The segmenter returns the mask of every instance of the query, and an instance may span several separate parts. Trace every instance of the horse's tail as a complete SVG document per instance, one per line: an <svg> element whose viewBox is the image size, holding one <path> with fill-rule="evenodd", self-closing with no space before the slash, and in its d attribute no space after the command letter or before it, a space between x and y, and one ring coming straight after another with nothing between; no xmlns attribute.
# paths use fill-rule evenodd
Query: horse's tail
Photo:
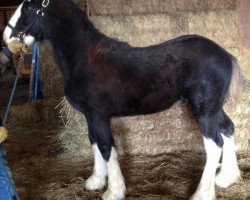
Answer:
<svg viewBox="0 0 250 200"><path fill-rule="evenodd" d="M239 97L240 97L243 90L243 76L241 70L241 68L236 58L232 56L232 73L230 85L226 95L226 101L229 106L231 106L228 108L236 108Z"/></svg>

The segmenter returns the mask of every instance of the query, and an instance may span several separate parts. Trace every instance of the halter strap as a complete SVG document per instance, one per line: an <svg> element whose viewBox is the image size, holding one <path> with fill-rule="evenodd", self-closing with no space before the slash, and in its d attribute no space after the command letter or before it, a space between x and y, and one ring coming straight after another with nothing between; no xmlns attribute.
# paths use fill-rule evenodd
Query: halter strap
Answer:
<svg viewBox="0 0 250 200"><path fill-rule="evenodd" d="M47 8L50 2L49 0L43 0L42 4L42 8L40 9L36 12L38 14L36 15L43 16L44 16L44 9Z"/></svg>
<svg viewBox="0 0 250 200"><path fill-rule="evenodd" d="M42 5L42 7L46 8L49 4L51 2L48 0L43 0Z"/></svg>
<svg viewBox="0 0 250 200"><path fill-rule="evenodd" d="M8 21L7 26L8 27L13 30L15 29Z"/></svg>
<svg viewBox="0 0 250 200"><path fill-rule="evenodd" d="M42 7L46 8L48 6L50 2L49 0L43 0L42 5ZM31 0L23 0L26 1L31 2Z"/></svg>
<svg viewBox="0 0 250 200"><path fill-rule="evenodd" d="M18 32L18 37L22 42L27 33L32 27L40 18L41 17L45 16L44 15L44 9L47 8L50 2L49 0L43 0L42 4L42 8L38 10L37 10L36 14L40 17L38 18L32 22L29 26L26 27L24 31L20 32ZM9 23L8 22L7 27L8 27L13 31L14 31L17 29L14 27ZM29 2L31 1L29 0L24 0Z"/></svg>

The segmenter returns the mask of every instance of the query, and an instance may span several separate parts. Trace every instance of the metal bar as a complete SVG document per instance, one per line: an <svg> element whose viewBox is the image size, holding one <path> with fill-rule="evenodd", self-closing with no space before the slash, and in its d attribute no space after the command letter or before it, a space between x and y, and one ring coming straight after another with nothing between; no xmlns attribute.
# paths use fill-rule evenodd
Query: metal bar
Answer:
<svg viewBox="0 0 250 200"><path fill-rule="evenodd" d="M8 7L0 7L0 11L3 11L1 12L6 11L15 11L17 8L17 6L10 6Z"/></svg>
<svg viewBox="0 0 250 200"><path fill-rule="evenodd" d="M35 62L36 58L35 60L36 42L33 46L32 55L31 69L30 74L30 80L29 95L29 101L31 102L33 100L33 96L34 82L34 77L35 73L34 75L35 69Z"/></svg>
<svg viewBox="0 0 250 200"><path fill-rule="evenodd" d="M36 50L35 55L36 53L35 68L35 80L34 95L33 100L36 100L38 96L38 86L39 76L39 72L38 57L38 45L36 45Z"/></svg>

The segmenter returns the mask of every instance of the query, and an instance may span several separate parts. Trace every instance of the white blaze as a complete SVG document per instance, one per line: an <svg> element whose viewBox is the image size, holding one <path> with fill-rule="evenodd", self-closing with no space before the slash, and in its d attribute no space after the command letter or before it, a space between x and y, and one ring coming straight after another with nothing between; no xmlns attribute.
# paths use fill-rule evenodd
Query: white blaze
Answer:
<svg viewBox="0 0 250 200"><path fill-rule="evenodd" d="M9 21L9 24L14 27L16 26L17 22L21 15L21 11L23 4L23 3L19 5L19 6ZM8 44L12 41L17 39L19 38L11 37L10 37L12 32L11 28L7 26L4 31L3 34L3 38L6 44ZM29 46L35 41L34 37L33 37L29 35L26 35L24 39L24 43Z"/></svg>
<svg viewBox="0 0 250 200"><path fill-rule="evenodd" d="M17 22L21 15L21 11L23 4L23 2L17 9L14 14L9 21L9 24L14 27L15 27ZM7 26L4 31L3 34L3 38L6 44L10 43L13 40L17 38L10 37L12 32L11 28Z"/></svg>

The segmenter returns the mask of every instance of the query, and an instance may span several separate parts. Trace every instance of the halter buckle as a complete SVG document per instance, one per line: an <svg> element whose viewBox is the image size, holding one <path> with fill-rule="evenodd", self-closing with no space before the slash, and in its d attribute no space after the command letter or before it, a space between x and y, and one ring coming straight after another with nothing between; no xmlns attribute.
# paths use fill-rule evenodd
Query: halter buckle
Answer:
<svg viewBox="0 0 250 200"><path fill-rule="evenodd" d="M26 35L26 34L22 32L21 31L18 35L18 39L19 38L22 43L24 39Z"/></svg>
<svg viewBox="0 0 250 200"><path fill-rule="evenodd" d="M45 9L49 4L49 0L43 0L42 5Z"/></svg>
<svg viewBox="0 0 250 200"><path fill-rule="evenodd" d="M40 10L37 10L36 14L39 16L44 16L44 12L43 11L39 9Z"/></svg>

